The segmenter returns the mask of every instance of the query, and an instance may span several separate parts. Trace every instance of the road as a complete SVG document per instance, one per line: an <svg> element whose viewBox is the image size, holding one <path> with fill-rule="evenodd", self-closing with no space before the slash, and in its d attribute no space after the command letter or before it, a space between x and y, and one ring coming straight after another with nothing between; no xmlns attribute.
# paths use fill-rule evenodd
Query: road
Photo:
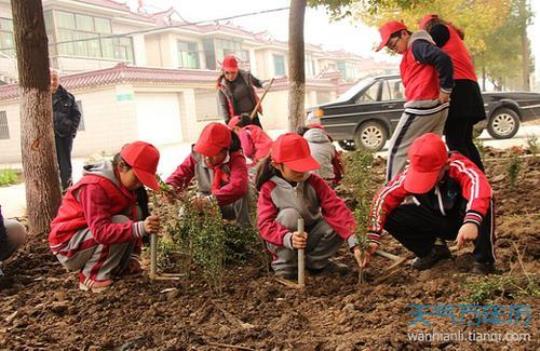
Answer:
<svg viewBox="0 0 540 351"><path fill-rule="evenodd" d="M17 217L25 215L26 204L25 199L25 190L24 183L7 187L0 187L0 203L2 206L2 213L6 218ZM158 169L158 173L165 178L174 170L189 153L191 149L191 145L187 143L160 147L161 159ZM527 147L527 139L531 136L536 136L540 139L540 125L522 125L516 136L514 138L503 140L497 140L493 139L484 131L480 137L485 146L489 146L502 149L517 146ZM82 168L86 160L82 158L76 158L72 160L73 166L73 177L76 182L82 177ZM269 131L269 134L274 138L285 131ZM8 165L0 166L0 168L12 167L13 168L21 168L20 164L16 165ZM384 157L386 153L383 150L380 154Z"/></svg>

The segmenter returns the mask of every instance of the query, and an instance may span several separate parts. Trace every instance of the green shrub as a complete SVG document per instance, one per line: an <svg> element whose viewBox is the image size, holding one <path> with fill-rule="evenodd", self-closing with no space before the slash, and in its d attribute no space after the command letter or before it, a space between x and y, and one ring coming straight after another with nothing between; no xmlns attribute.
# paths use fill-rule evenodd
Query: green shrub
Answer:
<svg viewBox="0 0 540 351"><path fill-rule="evenodd" d="M18 183L20 179L19 173L16 171L12 169L8 168L4 169L0 169L0 186L6 186Z"/></svg>
<svg viewBox="0 0 540 351"><path fill-rule="evenodd" d="M499 276L491 275L465 284L467 293L464 299L467 302L477 304L483 304L494 300L501 297L511 299L525 296L540 297L540 287L538 277L534 278L529 278L522 276Z"/></svg>

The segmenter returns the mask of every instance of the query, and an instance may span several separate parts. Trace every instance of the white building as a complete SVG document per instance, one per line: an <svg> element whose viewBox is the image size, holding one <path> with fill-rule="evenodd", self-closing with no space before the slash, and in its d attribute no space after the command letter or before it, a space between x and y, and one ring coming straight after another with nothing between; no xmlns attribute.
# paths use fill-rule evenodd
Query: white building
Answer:
<svg viewBox="0 0 540 351"><path fill-rule="evenodd" d="M173 9L151 14L133 12L125 5L109 0L43 0L51 66L61 70L61 84L77 97L83 112L83 124L74 145L74 156L84 156L101 151L114 151L127 142L136 139L146 139L158 145L194 141L203 127L209 120L218 120L215 85L219 63L225 55L232 53L240 59L242 67L249 69L260 79L277 78L263 105L264 110L263 125L266 129L287 129L287 43L275 40L266 33L254 33L230 24L214 25L190 25ZM333 100L359 78L368 75L389 73L397 68L392 65L378 63L344 52L325 52L322 47L306 44L306 107ZM3 151L0 162L14 162L20 159L20 140L18 90L16 84L0 85L0 146ZM8 0L0 0L0 84L16 82L17 74L10 4Z"/></svg>

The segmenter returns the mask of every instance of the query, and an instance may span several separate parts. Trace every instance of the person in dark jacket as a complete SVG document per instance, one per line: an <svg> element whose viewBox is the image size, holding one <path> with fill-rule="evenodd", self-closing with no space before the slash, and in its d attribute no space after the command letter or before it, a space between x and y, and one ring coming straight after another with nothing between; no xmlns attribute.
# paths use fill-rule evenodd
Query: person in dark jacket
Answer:
<svg viewBox="0 0 540 351"><path fill-rule="evenodd" d="M78 129L81 117L81 113L73 95L68 92L64 87L59 84L59 73L55 70L50 70L53 118L57 159L60 172L61 184L64 192L72 183L72 176L71 153L74 139Z"/></svg>
<svg viewBox="0 0 540 351"><path fill-rule="evenodd" d="M427 133L416 139L409 150L408 156L410 164L389 183L379 189L373 200L368 221L367 236L371 242L363 265L365 266L380 245L380 238L384 229L417 256L412 265L417 270L429 269L439 261L451 257L451 253L445 242L437 239L456 240L459 249L468 242L474 242L472 273L487 274L495 271L495 240L492 189L484 173L472 162L458 152L452 151L448 152L440 136L432 133Z"/></svg>
<svg viewBox="0 0 540 351"><path fill-rule="evenodd" d="M478 122L486 119L484 104L471 56L463 42L464 36L463 31L444 21L434 14L430 14L423 17L420 23L420 28L425 30L430 34L437 46L451 58L454 68L454 88L450 97L450 106L444 132L449 149L458 151L476 164L480 169L484 170L480 155L473 141L473 126Z"/></svg>
<svg viewBox="0 0 540 351"><path fill-rule="evenodd" d="M440 135L443 133L448 111L449 99L453 86L453 66L450 57L437 47L428 33L422 30L412 34L403 23L398 21L389 21L380 28L381 42L377 50L387 47L391 50L403 56L400 65L400 72L405 91L405 109L395 130L390 141L387 165L386 180L389 181L405 167L407 159L407 150L416 138L426 133L432 132Z"/></svg>
<svg viewBox="0 0 540 351"><path fill-rule="evenodd" d="M218 107L220 115L224 120L227 125L232 117L241 115L244 113L251 114L259 99L254 88L262 88L262 82L249 72L238 68L238 63L236 59L233 55L228 55L224 57L222 64L222 73L217 80L218 96ZM259 106L258 110L251 123L262 128L258 115L263 109Z"/></svg>
<svg viewBox="0 0 540 351"><path fill-rule="evenodd" d="M17 221L13 219L8 219L4 220L0 206L0 262L4 261L13 255L19 247L20 247L25 243L27 234L25 228L22 224ZM0 276L4 274L2 272L0 269Z"/></svg>

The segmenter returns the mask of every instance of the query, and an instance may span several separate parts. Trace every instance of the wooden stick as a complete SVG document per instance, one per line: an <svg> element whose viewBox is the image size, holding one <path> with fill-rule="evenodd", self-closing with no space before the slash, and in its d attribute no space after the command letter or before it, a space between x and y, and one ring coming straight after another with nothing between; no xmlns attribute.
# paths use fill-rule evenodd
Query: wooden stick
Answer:
<svg viewBox="0 0 540 351"><path fill-rule="evenodd" d="M157 276L156 274L157 268L157 235L155 234L151 234L150 237L150 271L149 276L151 280L155 280Z"/></svg>
<svg viewBox="0 0 540 351"><path fill-rule="evenodd" d="M305 285L305 253L304 249L298 249L298 284L302 289ZM304 219L299 217L298 222L298 228L297 228L300 235L303 236L304 234Z"/></svg>
<svg viewBox="0 0 540 351"><path fill-rule="evenodd" d="M255 116L263 100L267 93L270 89L272 85L275 78L272 78L267 86L264 91L261 97L258 101L255 107L251 113L249 117L252 120Z"/></svg>

